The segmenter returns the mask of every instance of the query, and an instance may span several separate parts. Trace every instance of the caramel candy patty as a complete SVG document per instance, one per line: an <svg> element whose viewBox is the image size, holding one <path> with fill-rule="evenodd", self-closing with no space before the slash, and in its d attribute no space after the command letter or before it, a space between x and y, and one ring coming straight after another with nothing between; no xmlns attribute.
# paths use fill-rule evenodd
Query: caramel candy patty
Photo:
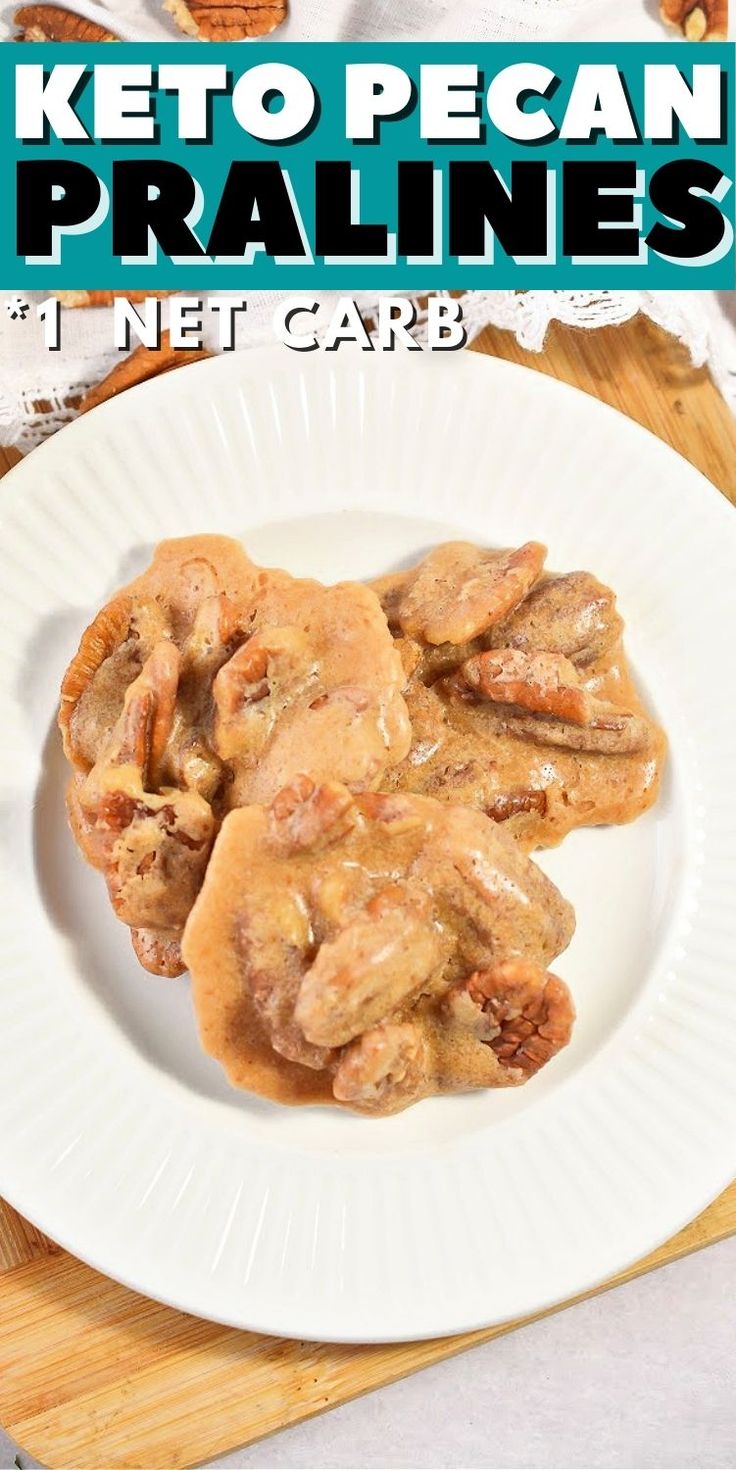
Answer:
<svg viewBox="0 0 736 1470"><path fill-rule="evenodd" d="M478 811L408 794L352 793L339 782L321 784L301 775L268 806L251 806L230 812L216 841L201 891L187 922L182 949L190 971L202 1043L235 1085L283 1102L335 1102L375 1115L395 1112L430 1094L521 1084L568 1042L574 1013L566 986L546 969L569 942L574 926L573 911L550 882L495 823Z"/></svg>
<svg viewBox="0 0 736 1470"><path fill-rule="evenodd" d="M268 800L300 770L319 780L336 777L357 791L377 788L389 766L407 755L411 731L402 694L403 669L376 596L366 587L345 583L330 587L257 567L234 540L205 536L161 543L148 570L111 600L87 630L63 680L59 721L73 774L68 800L73 831L87 859L104 872L115 912L132 930L140 963L157 973L181 973L177 946L186 917L201 882L214 836L225 813L235 805Z"/></svg>
<svg viewBox="0 0 736 1470"><path fill-rule="evenodd" d="M407 677L406 698L412 725L412 745L407 758L385 775L386 788L415 792L475 806L506 827L526 849L557 844L574 827L632 821L652 805L658 793L666 750L664 735L641 703L628 668L622 641L623 626L612 592L586 571L556 574L543 571L544 548L532 542L516 551L486 552L466 542L440 546L414 568L373 582L403 657Z"/></svg>

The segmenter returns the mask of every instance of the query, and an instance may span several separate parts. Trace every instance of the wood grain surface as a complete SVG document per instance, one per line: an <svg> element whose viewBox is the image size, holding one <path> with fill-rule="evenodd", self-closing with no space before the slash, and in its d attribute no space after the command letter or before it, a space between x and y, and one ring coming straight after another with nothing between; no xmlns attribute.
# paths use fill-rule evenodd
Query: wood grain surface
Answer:
<svg viewBox="0 0 736 1470"><path fill-rule="evenodd" d="M523 1321L455 1338L413 1344L343 1347L274 1339L212 1325L151 1302L101 1276L54 1245L0 1201L0 1423L50 1470L178 1470L242 1445L521 1326ZM693 369L683 348L643 318L589 334L554 325L543 355L525 353L508 334L487 330L477 349L522 363L578 386L629 414L686 456L736 504L736 424L704 369ZM736 1183L686 1229L643 1260L597 1288L602 1291L736 1232ZM20 456L0 448L0 474Z"/></svg>

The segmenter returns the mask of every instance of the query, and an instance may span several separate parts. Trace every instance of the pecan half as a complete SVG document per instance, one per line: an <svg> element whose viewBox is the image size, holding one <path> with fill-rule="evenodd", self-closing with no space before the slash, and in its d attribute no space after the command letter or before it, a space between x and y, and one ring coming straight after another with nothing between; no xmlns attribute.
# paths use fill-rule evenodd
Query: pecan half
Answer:
<svg viewBox="0 0 736 1470"><path fill-rule="evenodd" d="M105 768L135 767L140 772L141 786L155 791L160 781L160 766L174 722L180 662L179 651L171 641L163 639L155 645L138 678L127 689L121 717L105 751L99 753L98 764Z"/></svg>
<svg viewBox="0 0 736 1470"><path fill-rule="evenodd" d="M504 618L522 601L540 575L547 549L539 543L529 542L515 550L485 551L469 543L457 542L439 546L418 565L403 591L399 609L399 622L405 633L432 645L465 643Z"/></svg>
<svg viewBox="0 0 736 1470"><path fill-rule="evenodd" d="M660 15L664 22L679 29L688 41L713 40L726 40L728 33L728 0L660 0Z"/></svg>
<svg viewBox="0 0 736 1470"><path fill-rule="evenodd" d="M287 0L163 0L163 8L171 14L178 27L187 34L198 39L217 41L235 41L267 35L283 23L287 14Z"/></svg>
<svg viewBox="0 0 736 1470"><path fill-rule="evenodd" d="M114 42L119 38L105 28L65 8L54 5L39 4L24 6L15 12L14 21L23 33L15 40L29 42Z"/></svg>
<svg viewBox="0 0 736 1470"><path fill-rule="evenodd" d="M272 802L270 810L271 830L276 841L288 849L314 849L337 840L343 834L353 819L353 800L346 788L337 783L325 783L319 786L308 776L301 774L279 792Z"/></svg>
<svg viewBox="0 0 736 1470"><path fill-rule="evenodd" d="M591 695L581 684L575 666L562 655L544 653L526 653L517 649L497 649L467 659L454 679L447 682L448 693L468 697L473 695L486 703L488 716L500 731L539 744L604 754L627 754L643 750L650 741L649 727L645 719Z"/></svg>
<svg viewBox="0 0 736 1470"><path fill-rule="evenodd" d="M488 715L497 731L536 744L581 752L615 756L634 754L643 751L651 742L651 728L645 718L601 703L599 712L586 726L505 706L488 707Z"/></svg>
<svg viewBox="0 0 736 1470"><path fill-rule="evenodd" d="M468 687L484 699L496 703L519 706L534 713L545 714L580 725L589 725L593 716L594 700L580 685L575 668L565 656L541 652L527 653L519 649L504 648L490 651L470 658L462 666L462 675Z"/></svg>
<svg viewBox="0 0 736 1470"><path fill-rule="evenodd" d="M431 900L422 889L396 883L379 892L333 939L322 944L301 985L294 1016L308 1041L327 1047L343 1046L413 997L429 982L447 958L448 947L434 918Z"/></svg>
<svg viewBox="0 0 736 1470"><path fill-rule="evenodd" d="M473 1032L482 1043L489 1045L504 1066L520 1070L527 1078L537 1071L570 1041L575 1014L571 996L565 983L530 960L518 959L503 962L491 970L479 971L450 993L446 1005L456 1024Z"/></svg>
<svg viewBox="0 0 736 1470"><path fill-rule="evenodd" d="M595 661L619 640L623 631L623 622L616 610L614 593L585 570L547 577L538 583L509 617L493 630L492 645L562 654L580 667Z"/></svg>
<svg viewBox="0 0 736 1470"><path fill-rule="evenodd" d="M104 873L112 905L118 917L132 928L164 932L167 942L181 931L202 881L215 833L215 821L208 803L195 792L180 792L162 784L164 755L175 723L180 654L172 641L158 642L139 675L127 688L122 712L94 767L78 788L77 797L85 831L83 849L92 863ZM151 957L156 973L161 973L162 955L142 937L134 947L143 964Z"/></svg>
<svg viewBox="0 0 736 1470"><path fill-rule="evenodd" d="M308 683L314 662L314 656L307 634L297 627L272 627L266 632L256 633L236 651L220 670L214 682L214 698L217 711L217 742L220 753L226 757L237 753L243 741L243 723L255 712L259 721L273 722L288 703L303 692Z"/></svg>

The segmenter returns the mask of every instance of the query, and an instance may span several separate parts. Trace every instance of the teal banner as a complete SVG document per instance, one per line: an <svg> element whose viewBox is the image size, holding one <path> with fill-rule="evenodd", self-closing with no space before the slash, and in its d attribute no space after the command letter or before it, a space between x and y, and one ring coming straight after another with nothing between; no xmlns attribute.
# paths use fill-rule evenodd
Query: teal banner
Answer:
<svg viewBox="0 0 736 1470"><path fill-rule="evenodd" d="M519 288L734 288L734 46L700 45L342 44L183 45L157 44L0 46L0 289L370 290Z"/></svg>

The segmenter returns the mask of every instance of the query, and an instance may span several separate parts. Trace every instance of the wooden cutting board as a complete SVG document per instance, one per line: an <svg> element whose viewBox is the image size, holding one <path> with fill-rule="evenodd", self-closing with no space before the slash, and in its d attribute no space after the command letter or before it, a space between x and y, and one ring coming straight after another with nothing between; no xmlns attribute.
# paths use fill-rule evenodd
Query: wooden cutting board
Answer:
<svg viewBox="0 0 736 1470"><path fill-rule="evenodd" d="M61 1250L0 1201L0 1423L29 1452L53 1470L171 1470L194 1465L525 1324L518 1322L452 1339L390 1346L342 1347L273 1339L220 1327L155 1304L102 1277ZM574 384L625 411L666 440L707 475L736 504L736 423L704 371L692 369L685 352L663 333L642 319L589 334L554 326L544 355L525 354L507 334L488 330L477 344L480 350L520 362ZM604 1290L736 1232L736 1183L684 1231L642 1261L597 1289ZM0 474L18 457L13 451L0 451Z"/></svg>

